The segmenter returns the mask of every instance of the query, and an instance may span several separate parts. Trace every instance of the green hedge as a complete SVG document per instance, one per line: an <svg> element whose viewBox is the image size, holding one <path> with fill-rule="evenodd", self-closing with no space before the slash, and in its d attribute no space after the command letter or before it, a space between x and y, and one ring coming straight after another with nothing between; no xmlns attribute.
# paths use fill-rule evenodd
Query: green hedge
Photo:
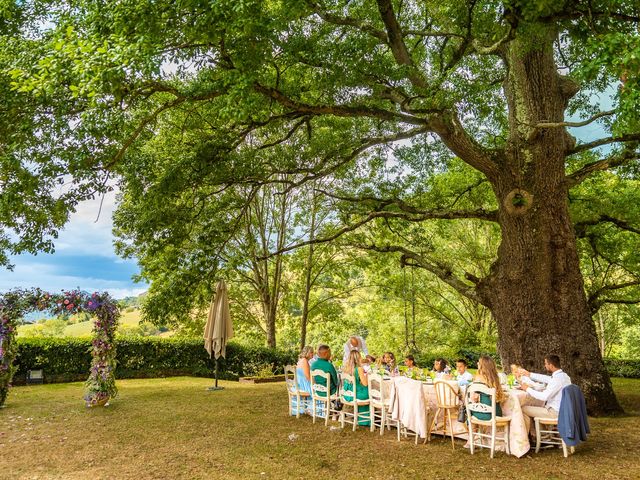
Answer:
<svg viewBox="0 0 640 480"><path fill-rule="evenodd" d="M610 375L613 377L640 378L640 360L605 358L605 365Z"/></svg>
<svg viewBox="0 0 640 480"><path fill-rule="evenodd" d="M611 377L640 378L640 360L604 358L604 363ZM459 358L465 358L470 368L476 368L477 363L479 358L482 353L474 350L460 350L455 357L445 357L448 362L454 362ZM434 361L438 356L425 353L415 355L416 361L420 367L432 367ZM499 364L500 360L498 355L494 353L487 353Z"/></svg>
<svg viewBox="0 0 640 480"><path fill-rule="evenodd" d="M201 339L146 337L116 338L117 358L116 378L138 378L186 375L212 377L215 363L209 359ZM34 338L17 338L16 372L13 383L17 385L25 383L27 369L43 368L46 383L86 380L91 360L90 352L91 340L87 338ZM227 358L220 361L220 378L229 379L255 375L269 365L274 365L274 373L282 373L284 365L296 362L296 352L257 347L248 347L232 343L227 346ZM605 359L605 363L610 374L617 377L640 378L640 360ZM425 353L415 355L420 367L432 367L435 356ZM477 351L460 351L456 357L466 357L473 368L477 362Z"/></svg>
<svg viewBox="0 0 640 480"><path fill-rule="evenodd" d="M116 338L117 358L116 378L142 378L178 375L213 376L215 362L208 358L201 339L145 337ZM17 369L13 383L17 385L25 383L27 369L44 369L45 382L50 383L85 380L88 375L91 360L90 349L92 341L88 338L36 338L17 339L18 352L16 359ZM220 378L229 379L255 375L266 366L274 365L274 373L282 373L284 365L295 362L297 356L294 352L270 349L265 347L247 347L231 342L227 347L227 358L220 360Z"/></svg>

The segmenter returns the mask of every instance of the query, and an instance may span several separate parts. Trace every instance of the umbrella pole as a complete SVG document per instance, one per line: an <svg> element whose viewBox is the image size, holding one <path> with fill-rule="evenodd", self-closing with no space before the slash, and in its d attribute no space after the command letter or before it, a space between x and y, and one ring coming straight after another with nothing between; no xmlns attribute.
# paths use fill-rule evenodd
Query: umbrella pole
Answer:
<svg viewBox="0 0 640 480"><path fill-rule="evenodd" d="M219 387L218 384L218 376L219 364L219 360L217 357L215 360L215 385L212 387L208 387L207 390L209 391L213 391L222 390L225 388L223 387Z"/></svg>

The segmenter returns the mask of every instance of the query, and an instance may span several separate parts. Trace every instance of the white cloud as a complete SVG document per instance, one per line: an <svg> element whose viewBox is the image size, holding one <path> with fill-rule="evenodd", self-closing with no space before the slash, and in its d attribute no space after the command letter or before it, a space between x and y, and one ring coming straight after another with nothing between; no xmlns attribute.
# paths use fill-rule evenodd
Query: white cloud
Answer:
<svg viewBox="0 0 640 480"><path fill-rule="evenodd" d="M115 209L115 200L116 192L109 192L105 196L100 209L101 198L83 202L77 206L77 211L72 214L68 223L60 233L59 237L55 242L55 250L61 254L85 255L95 255L118 258L113 248L112 221L112 216Z"/></svg>
<svg viewBox="0 0 640 480"><path fill-rule="evenodd" d="M47 291L54 292L71 289L78 287L82 290L91 292L96 291L107 291L116 298L122 298L128 296L136 296L148 289L144 284L135 284L123 274L121 279L112 279L100 278L100 269L96 268L96 276L85 276L64 274L60 272L60 267L53 263L40 262L33 256L20 256L13 259L16 266L13 272L4 271L0 276L0 291L5 291L15 288L30 288L37 287Z"/></svg>

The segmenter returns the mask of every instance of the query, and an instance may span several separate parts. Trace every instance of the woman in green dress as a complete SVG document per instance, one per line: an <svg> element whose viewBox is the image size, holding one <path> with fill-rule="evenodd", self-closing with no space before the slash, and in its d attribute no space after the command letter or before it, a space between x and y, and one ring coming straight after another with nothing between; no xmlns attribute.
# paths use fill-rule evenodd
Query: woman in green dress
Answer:
<svg viewBox="0 0 640 480"><path fill-rule="evenodd" d="M352 375L357 384L356 395L356 400L368 400L369 396L368 381L367 376L362 366L360 351L352 350L349 355L346 363L343 367L342 371L347 374ZM358 425L363 426L370 426L370 405L362 405L358 407ZM344 380L342 389L344 400L353 401L353 395L354 387L349 380Z"/></svg>
<svg viewBox="0 0 640 480"><path fill-rule="evenodd" d="M490 356L482 355L478 362L478 370L473 382L483 383L491 388L496 388L496 416L502 416L501 403L507 398L501 386L495 362ZM479 398L472 398L472 401L481 403L491 406L491 399L489 395L480 392ZM480 420L491 420L491 413L472 412L472 415Z"/></svg>

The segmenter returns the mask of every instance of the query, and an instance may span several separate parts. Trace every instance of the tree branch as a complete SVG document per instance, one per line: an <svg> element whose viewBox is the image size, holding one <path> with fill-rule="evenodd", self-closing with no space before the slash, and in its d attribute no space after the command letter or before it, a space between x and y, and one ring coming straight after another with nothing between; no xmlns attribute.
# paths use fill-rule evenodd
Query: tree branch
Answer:
<svg viewBox="0 0 640 480"><path fill-rule="evenodd" d="M315 190L327 196L335 199L352 203L371 203L378 204L374 206L375 211L382 212L387 206L394 205L402 212L417 215L432 215L435 210L427 210L418 208L408 204L403 200L399 198L380 198L373 196L351 197L336 194L320 189ZM473 212L475 218L484 220L497 222L497 211L487 211L479 209Z"/></svg>
<svg viewBox="0 0 640 480"><path fill-rule="evenodd" d="M629 149L625 149L621 154L615 154L601 160L590 163L586 165L574 172L566 176L568 187L571 188L581 183L593 173L606 170L620 166L625 164L632 160L636 160L640 158L640 154Z"/></svg>
<svg viewBox="0 0 640 480"><path fill-rule="evenodd" d="M631 225L627 222L623 220L618 219L605 214L601 214L597 219L593 220L587 220L575 223L575 228L579 230L587 226L591 226L596 225L602 223L611 223L615 225L619 228L633 233L640 234L640 228L637 228ZM584 236L582 235L578 235L579 237Z"/></svg>
<svg viewBox="0 0 640 480"><path fill-rule="evenodd" d="M585 126L593 122L598 119L603 117L612 115L616 113L616 110L611 110L607 111L601 112L593 116L586 120L578 122L542 122L533 126L536 128L546 128L569 127L580 127Z"/></svg>
<svg viewBox="0 0 640 480"><path fill-rule="evenodd" d="M417 266L425 269L436 275L439 279L453 288L459 293L472 300L484 305L484 302L473 286L469 285L454 275L452 271L448 266L431 261L419 254L404 247L395 245L379 246L372 244L364 246L360 245L359 248L384 253L401 253L401 264ZM412 260L416 263L409 263L408 260Z"/></svg>
<svg viewBox="0 0 640 480"><path fill-rule="evenodd" d="M388 44L396 61L400 65L404 65L410 67L411 71L408 76L409 79L415 87L424 89L428 87L428 83L415 67L413 60L404 42L401 28L394 12L391 0L377 0L378 8L382 20L386 28L388 40Z"/></svg>
<svg viewBox="0 0 640 480"><path fill-rule="evenodd" d="M331 105L311 105L296 101L288 97L278 90L274 88L255 83L254 87L256 91L274 100L283 106L300 113L314 115L333 115L341 117L366 117L397 121L414 125L420 125L424 126L429 123L425 120L411 115L365 106Z"/></svg>
<svg viewBox="0 0 640 480"><path fill-rule="evenodd" d="M509 25L509 29L503 37L493 44L489 46L484 46L480 44L478 40L473 40L472 44L474 51L481 55L491 55L496 53L500 51L503 45L515 38L515 34L516 30L514 25Z"/></svg>
<svg viewBox="0 0 640 480"><path fill-rule="evenodd" d="M585 151L590 150L597 147L614 143L640 141L640 133L636 133L632 134L628 134L619 136L614 136L608 137L587 143L578 145L570 151L569 150L568 155L572 155L581 152Z"/></svg>
<svg viewBox="0 0 640 480"><path fill-rule="evenodd" d="M430 125L433 130L441 139L446 146L457 156L465 162L482 173L490 179L494 179L498 176L500 169L496 160L499 152L486 149L467 133L455 112L448 112L431 118Z"/></svg>
<svg viewBox="0 0 640 480"><path fill-rule="evenodd" d="M307 0L307 5L323 20L328 23L341 26L351 26L385 43L387 42L387 37L384 32L358 19L351 17L343 17L326 12L318 3L312 0Z"/></svg>
<svg viewBox="0 0 640 480"><path fill-rule="evenodd" d="M437 211L427 212L417 215L412 215L402 212L376 211L370 213L365 217L352 224L344 226L328 236L320 237L290 245L268 255L266 258L282 254L309 245L327 243L333 241L347 233L354 231L366 224L378 218L392 218L406 220L412 222L420 222L428 220L441 219L451 220L458 219L475 219L484 220L493 219L494 212L487 212L481 209L473 211Z"/></svg>

